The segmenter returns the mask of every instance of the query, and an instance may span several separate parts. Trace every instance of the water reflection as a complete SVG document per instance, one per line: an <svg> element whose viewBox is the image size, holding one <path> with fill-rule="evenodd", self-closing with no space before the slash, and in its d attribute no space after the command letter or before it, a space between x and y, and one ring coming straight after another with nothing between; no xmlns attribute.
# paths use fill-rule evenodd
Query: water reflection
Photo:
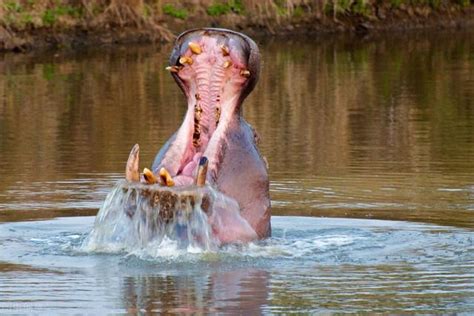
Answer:
<svg viewBox="0 0 474 316"><path fill-rule="evenodd" d="M208 266L208 272L204 271L196 275L184 275L176 276L172 275L127 277L123 279L123 302L128 313L157 313L217 313L221 312L242 314L255 313L268 304L268 282L269 272L250 268L240 269L229 271L220 271L208 273L214 269Z"/></svg>
<svg viewBox="0 0 474 316"><path fill-rule="evenodd" d="M277 40L260 40L263 58L263 70L259 85L244 106L245 116L256 128L262 138L261 147L270 164L271 190L275 214L300 214L320 216L365 217L429 221L444 224L474 227L474 84L474 32L430 35L419 34L408 37L401 34L381 39L322 38ZM169 75L164 70L171 46L63 52L38 56L8 54L0 56L0 209L5 220L17 219L20 210L23 218L37 217L39 212L46 214L76 212L90 213L97 210L113 182L122 176L125 161L132 144L141 143L143 162L151 162L156 151L177 128L184 113L184 99Z"/></svg>

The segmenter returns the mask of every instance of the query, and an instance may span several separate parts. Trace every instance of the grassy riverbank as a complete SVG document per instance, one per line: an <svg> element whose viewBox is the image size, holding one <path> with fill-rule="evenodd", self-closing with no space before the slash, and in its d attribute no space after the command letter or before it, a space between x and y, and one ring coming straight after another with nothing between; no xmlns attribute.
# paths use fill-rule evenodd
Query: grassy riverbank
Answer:
<svg viewBox="0 0 474 316"><path fill-rule="evenodd" d="M329 32L374 32L390 29L407 29L433 27L458 27L474 25L474 1L470 0L265 0L187 0L178 2L162 0L3 0L0 5L0 50L14 50L19 51L35 48L57 46L69 46L118 43L171 41L177 33L189 28L208 26L233 28L254 35L260 33L283 34Z"/></svg>

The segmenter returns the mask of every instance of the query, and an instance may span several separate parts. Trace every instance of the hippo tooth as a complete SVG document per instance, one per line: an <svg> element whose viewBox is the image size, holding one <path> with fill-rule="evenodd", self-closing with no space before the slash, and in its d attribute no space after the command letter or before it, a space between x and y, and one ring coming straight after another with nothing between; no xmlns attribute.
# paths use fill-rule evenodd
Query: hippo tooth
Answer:
<svg viewBox="0 0 474 316"><path fill-rule="evenodd" d="M229 48L227 46L223 45L220 46L223 56L228 56L230 52L229 53Z"/></svg>
<svg viewBox="0 0 474 316"><path fill-rule="evenodd" d="M175 66L169 66L165 68L167 70L174 73L178 73L180 69L179 67Z"/></svg>
<svg viewBox="0 0 474 316"><path fill-rule="evenodd" d="M171 176L167 170L163 167L162 167L159 172L159 173L162 183L169 187L170 187L174 186L174 182Z"/></svg>
<svg viewBox="0 0 474 316"><path fill-rule="evenodd" d="M193 64L193 59L191 57L183 56L181 58L180 56L179 63L183 65L188 64L190 65Z"/></svg>
<svg viewBox="0 0 474 316"><path fill-rule="evenodd" d="M154 184L158 182L158 180L155 176L152 171L147 168L144 168L143 173L144 178L147 183L150 184Z"/></svg>
<svg viewBox="0 0 474 316"><path fill-rule="evenodd" d="M130 182L139 182L140 178L139 171L138 172L139 164L139 145L135 144L132 149L129 155L126 166L126 180Z"/></svg>
<svg viewBox="0 0 474 316"><path fill-rule="evenodd" d="M202 53L202 49L200 45L197 43L193 42L189 42L188 46L189 46L190 49L193 53L198 55Z"/></svg>
<svg viewBox="0 0 474 316"><path fill-rule="evenodd" d="M228 60L224 62L223 67L226 68L230 67L232 64L233 63L229 60Z"/></svg>
<svg viewBox="0 0 474 316"><path fill-rule="evenodd" d="M215 111L215 115L216 127L219 123L221 113L221 109L218 107L216 107Z"/></svg>
<svg viewBox="0 0 474 316"><path fill-rule="evenodd" d="M199 186L204 186L205 184L207 173L208 165L208 161L207 157L204 156L200 158L199 163L196 180L196 185Z"/></svg>
<svg viewBox="0 0 474 316"><path fill-rule="evenodd" d="M246 78L250 77L250 71L248 70L241 70L240 73L240 75L246 77Z"/></svg>

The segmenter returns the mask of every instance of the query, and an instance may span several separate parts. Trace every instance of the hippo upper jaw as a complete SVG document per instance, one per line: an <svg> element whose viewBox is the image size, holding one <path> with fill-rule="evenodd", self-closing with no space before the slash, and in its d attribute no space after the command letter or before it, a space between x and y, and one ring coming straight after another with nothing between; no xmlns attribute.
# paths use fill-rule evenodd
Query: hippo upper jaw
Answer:
<svg viewBox="0 0 474 316"><path fill-rule="evenodd" d="M206 156L209 160L209 170L207 180L211 183L215 183L224 143L232 128L236 126L235 120L240 120L240 107L244 99L254 87L258 79L259 73L259 52L255 43L250 39L242 34L227 30L217 29L199 29L185 32L177 38L170 60L169 70L187 98L188 108L183 122L180 128L170 141L158 155L153 165L153 172L158 173L161 168L165 168L175 180L175 183L183 185L192 183L196 175L198 161L201 156Z"/></svg>

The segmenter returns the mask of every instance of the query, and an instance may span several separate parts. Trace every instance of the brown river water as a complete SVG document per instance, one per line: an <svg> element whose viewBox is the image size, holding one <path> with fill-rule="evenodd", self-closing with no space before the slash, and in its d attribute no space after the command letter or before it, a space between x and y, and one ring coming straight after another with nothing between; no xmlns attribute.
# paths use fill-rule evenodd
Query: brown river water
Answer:
<svg viewBox="0 0 474 316"><path fill-rule="evenodd" d="M165 69L171 46L103 48L21 55L13 54L0 55L0 314L114 313L127 314L178 313L235 313L244 314L362 312L464 314L474 313L474 32L435 34L390 34L381 39L322 37L279 40L259 39L263 65L260 83L244 104L244 116L260 133L260 147L270 166L273 238L248 245L235 245L212 251L176 248L173 243L150 245L142 249L95 252L82 247L97 212L117 181L123 178L126 159L133 144L140 143L142 167L151 164L158 149L179 126L185 111L185 99Z"/></svg>

